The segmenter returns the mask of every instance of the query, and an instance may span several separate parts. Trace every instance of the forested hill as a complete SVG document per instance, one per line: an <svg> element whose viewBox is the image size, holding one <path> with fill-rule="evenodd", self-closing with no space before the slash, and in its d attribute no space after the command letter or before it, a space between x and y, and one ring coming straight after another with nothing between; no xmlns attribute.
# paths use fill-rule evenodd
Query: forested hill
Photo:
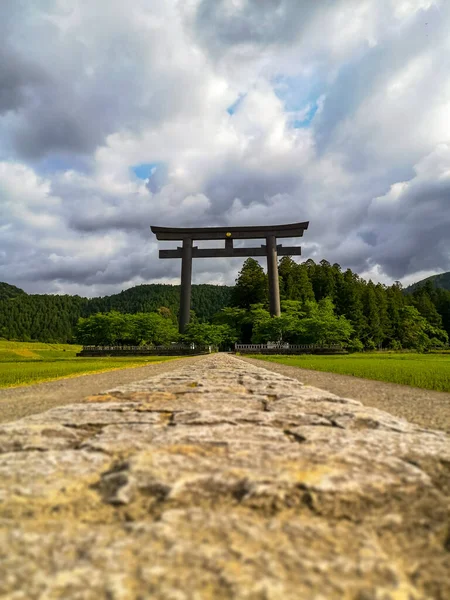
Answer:
<svg viewBox="0 0 450 600"><path fill-rule="evenodd" d="M115 295L89 299L76 296L62 295L29 295L14 286L0 282L0 338L12 339L24 341L35 340L47 342L64 342L72 340L75 325L80 317L85 317L98 312L106 312L113 310L125 313L150 312L166 306L174 315L178 313L180 286L156 284L143 285L132 288ZM202 284L192 286L192 308L200 320L208 320L217 312L229 304L232 287Z"/></svg>
<svg viewBox="0 0 450 600"><path fill-rule="evenodd" d="M179 308L180 286L161 284L149 284L134 287L115 295L89 300L89 310L91 314L97 312L106 312L114 310L124 313L152 312L163 306L168 308L176 315ZM208 320L217 312L229 304L232 287L202 284L192 286L192 309L200 320Z"/></svg>
<svg viewBox="0 0 450 600"><path fill-rule="evenodd" d="M434 287L450 291L450 272L446 272L437 275L431 276L427 278L413 284L404 289L405 293L412 293L416 289L421 287L427 283L427 282L431 282Z"/></svg>
<svg viewBox="0 0 450 600"><path fill-rule="evenodd" d="M7 284L9 283L0 282L0 300L3 300L19 296L23 296L27 294L21 289L13 285Z"/></svg>

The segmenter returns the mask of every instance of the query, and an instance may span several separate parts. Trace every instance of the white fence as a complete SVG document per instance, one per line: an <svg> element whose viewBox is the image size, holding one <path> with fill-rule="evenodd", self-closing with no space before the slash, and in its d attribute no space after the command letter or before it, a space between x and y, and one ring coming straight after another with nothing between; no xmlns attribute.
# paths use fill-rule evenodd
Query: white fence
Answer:
<svg viewBox="0 0 450 600"><path fill-rule="evenodd" d="M235 344L235 351L262 350L290 350L288 351L313 350L317 349L326 350L342 350L342 346L335 344L328 345L314 344L292 344L282 343L278 344L272 343L267 344Z"/></svg>

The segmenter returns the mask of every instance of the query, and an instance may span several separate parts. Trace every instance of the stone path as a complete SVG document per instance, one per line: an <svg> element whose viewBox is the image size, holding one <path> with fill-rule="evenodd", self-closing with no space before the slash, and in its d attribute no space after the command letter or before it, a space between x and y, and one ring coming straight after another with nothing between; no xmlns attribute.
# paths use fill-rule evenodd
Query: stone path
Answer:
<svg viewBox="0 0 450 600"><path fill-rule="evenodd" d="M450 484L450 438L443 432L426 430L391 415L228 356L213 355L176 370L93 397L83 403L61 407L0 426L0 597L16 600L50 599L111 600L145 599L184 600L223 599L274 600L406 600L445 599L450 597L450 537L448 527Z"/></svg>
<svg viewBox="0 0 450 600"><path fill-rule="evenodd" d="M306 384L325 389L334 393L359 400L366 405L381 409L425 427L441 429L450 434L450 393L440 392L407 386L334 373L310 370L267 361L257 360L240 356L240 360L259 366L296 379ZM450 356L449 358L449 377L450 375Z"/></svg>

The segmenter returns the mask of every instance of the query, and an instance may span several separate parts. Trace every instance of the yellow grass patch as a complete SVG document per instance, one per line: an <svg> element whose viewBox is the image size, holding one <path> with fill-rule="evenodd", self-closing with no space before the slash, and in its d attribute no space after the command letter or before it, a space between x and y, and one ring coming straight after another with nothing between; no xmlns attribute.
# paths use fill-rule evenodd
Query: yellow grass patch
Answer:
<svg viewBox="0 0 450 600"><path fill-rule="evenodd" d="M21 348L23 349L16 349L12 350L13 353L21 357L28 358L41 358L39 355L32 351L26 348Z"/></svg>

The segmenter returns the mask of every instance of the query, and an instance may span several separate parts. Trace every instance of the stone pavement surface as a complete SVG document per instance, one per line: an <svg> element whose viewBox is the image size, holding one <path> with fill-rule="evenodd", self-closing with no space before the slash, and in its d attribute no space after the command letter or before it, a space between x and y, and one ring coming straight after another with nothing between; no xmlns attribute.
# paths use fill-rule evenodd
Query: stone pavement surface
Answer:
<svg viewBox="0 0 450 600"><path fill-rule="evenodd" d="M257 600L299 599L312 600L417 600L450 598L450 536L448 526L450 486L450 437L442 432L425 429L354 400L342 398L230 356L212 355L173 371L90 398L86 402L59 407L0 427L0 599L126 600L131 599L198 600L214 598Z"/></svg>
<svg viewBox="0 0 450 600"><path fill-rule="evenodd" d="M327 390L335 394L359 400L364 404L383 410L427 428L440 429L450 433L450 393L434 391L421 388L333 373L310 370L269 361L264 361L240 356L239 359L298 380L305 384ZM450 376L450 355L448 371Z"/></svg>

